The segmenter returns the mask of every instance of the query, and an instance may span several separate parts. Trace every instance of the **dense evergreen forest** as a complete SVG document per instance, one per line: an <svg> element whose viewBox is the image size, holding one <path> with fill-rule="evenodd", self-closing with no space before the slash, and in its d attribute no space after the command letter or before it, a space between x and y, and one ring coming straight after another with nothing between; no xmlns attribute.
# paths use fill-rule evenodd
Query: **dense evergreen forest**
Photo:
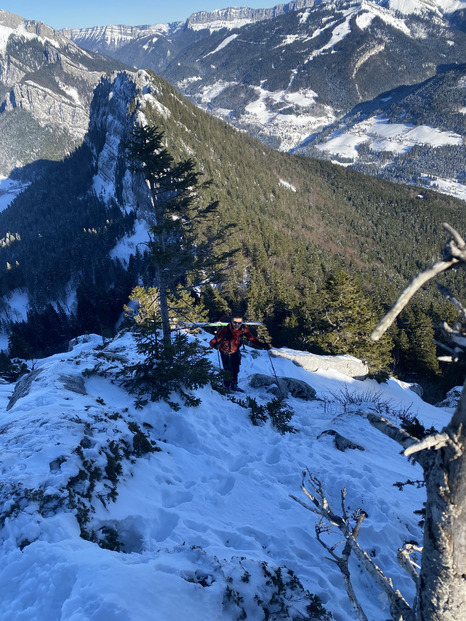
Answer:
<svg viewBox="0 0 466 621"><path fill-rule="evenodd" d="M152 75L159 103L144 110L149 122L163 131L168 151L177 159L192 158L204 177L213 181L206 191L205 201L219 201L219 227L231 226L224 250L240 248L221 288L203 288L202 301L213 320L228 309L241 310L251 319L264 321L274 345L307 349L323 353L349 353L367 359L375 373L387 369L419 381L440 377L434 345L426 340L440 320L455 321L458 312L438 295L435 285L429 285L408 309L383 344L368 346L369 330L413 275L440 257L446 237L440 224L445 220L464 234L466 203L447 196L370 177L332 163L277 152L198 110L162 79ZM20 287L28 290L32 307L28 321L14 324L11 339L17 355L32 350L35 355L47 353L82 331L111 331L135 284L153 285L153 271L146 255L139 253L126 265L108 256L117 241L132 230L138 205L130 212L121 209L117 197L126 167L122 163L115 202L109 204L91 190L96 163L91 148L83 146L63 162L50 165L46 176L29 187L8 210L0 214L1 290L3 296ZM445 275L442 280L461 299L465 300L465 270ZM426 343L420 356L415 344L420 334ZM51 316L55 337L49 339ZM447 377L445 385L456 382L454 377ZM330 338L337 333L343 338Z"/></svg>

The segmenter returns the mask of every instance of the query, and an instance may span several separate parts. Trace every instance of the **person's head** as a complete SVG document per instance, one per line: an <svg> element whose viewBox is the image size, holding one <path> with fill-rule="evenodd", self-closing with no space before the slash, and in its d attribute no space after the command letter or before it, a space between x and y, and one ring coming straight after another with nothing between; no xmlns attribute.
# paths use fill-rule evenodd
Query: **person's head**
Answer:
<svg viewBox="0 0 466 621"><path fill-rule="evenodd" d="M238 329L242 326L243 322L243 318L242 315L240 315L236 314L232 316L231 322L232 326L234 329Z"/></svg>

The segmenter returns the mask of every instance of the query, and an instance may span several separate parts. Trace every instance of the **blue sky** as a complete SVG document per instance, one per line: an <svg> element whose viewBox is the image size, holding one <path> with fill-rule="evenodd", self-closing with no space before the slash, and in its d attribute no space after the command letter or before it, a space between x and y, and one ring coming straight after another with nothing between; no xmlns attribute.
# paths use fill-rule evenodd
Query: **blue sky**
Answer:
<svg viewBox="0 0 466 621"><path fill-rule="evenodd" d="M254 8L265 8L281 4L280 0L253 0L242 2L215 0L138 0L132 2L127 0L0 0L0 8L19 15L27 19L41 21L56 29L67 27L85 27L97 25L117 24L134 25L165 23L184 20L193 13L204 10L211 11L232 6L248 6Z"/></svg>

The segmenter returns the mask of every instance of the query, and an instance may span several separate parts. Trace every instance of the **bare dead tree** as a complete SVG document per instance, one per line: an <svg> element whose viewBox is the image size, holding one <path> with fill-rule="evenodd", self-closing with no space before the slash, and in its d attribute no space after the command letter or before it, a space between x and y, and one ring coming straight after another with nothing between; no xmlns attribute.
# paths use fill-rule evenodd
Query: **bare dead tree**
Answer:
<svg viewBox="0 0 466 621"><path fill-rule="evenodd" d="M416 583L416 599L411 607L356 540L366 514L360 510L349 517L345 507L345 489L341 493L341 515L336 514L330 507L321 482L308 471L303 473L302 490L311 505L291 495L294 500L321 518L316 528L316 538L340 569L348 596L358 619L368 621L354 591L349 570L349 559L351 551L388 596L393 621L461 621L466 613L466 378L459 403L449 424L440 432L419 440L381 416L370 413L366 415L371 424L403 447L404 454L420 464L424 471L427 495L423 548L407 543L398 552L398 561ZM443 224L452 238L446 245L442 259L415 277L404 290L388 313L378 324L371 335L372 340L380 339L419 288L439 274L453 267L466 265L466 243L456 230L447 224ZM447 291L447 296L462 313L461 320L451 328L446 323L441 327L450 340L450 345L441 344L449 353L449 360L454 361L466 354L466 308ZM320 537L333 526L344 534L344 547L340 557L335 551L339 544L330 546ZM412 556L422 552L421 565ZM306 476L311 489L305 486Z"/></svg>
<svg viewBox="0 0 466 621"><path fill-rule="evenodd" d="M307 469L303 474L301 490L310 501L310 505L293 495L290 497L305 508L321 518L315 528L317 539L330 555L330 560L336 563L342 575L349 599L357 618L361 621L369 621L356 595L352 584L349 566L351 551L388 597L392 618L397 621L416 621L413 611L398 589L395 589L391 579L387 577L365 550L361 547L357 540L362 524L367 515L361 508L349 516L346 507L346 490L341 490L341 515L339 515L331 508L324 492L322 482ZM331 526L335 527L343 534L345 543L341 556L337 555L335 551L340 543L330 546L322 539L321 534L329 531ZM406 565L406 553L402 557L402 567Z"/></svg>
<svg viewBox="0 0 466 621"><path fill-rule="evenodd" d="M459 403L451 420L440 433L431 435L419 442L381 418L373 415L368 417L372 424L403 446L405 455L410 456L422 466L426 483L427 498L422 557L415 608L417 621L457 621L466 615L466 380L465 380ZM443 259L414 278L387 314L378 324L371 336L375 341L380 338L418 289L430 279L447 269L466 264L466 243L456 230L444 223L444 227L453 237L446 245ZM462 304L454 300L463 314L461 322L451 328L445 324L444 329L451 339L452 347L447 347L453 360L466 352L465 318L466 312Z"/></svg>

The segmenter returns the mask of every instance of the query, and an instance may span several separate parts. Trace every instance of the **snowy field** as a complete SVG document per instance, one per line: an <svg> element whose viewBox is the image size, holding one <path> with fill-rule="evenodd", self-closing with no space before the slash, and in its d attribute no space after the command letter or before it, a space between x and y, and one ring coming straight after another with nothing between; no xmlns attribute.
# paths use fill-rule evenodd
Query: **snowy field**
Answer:
<svg viewBox="0 0 466 621"><path fill-rule="evenodd" d="M389 122L383 116L376 116L355 125L347 132L339 130L333 134L323 143L316 146L321 150L355 160L358 159L357 147L362 144L368 142L371 149L375 151L387 151L397 154L406 153L416 145L428 145L435 148L440 146L453 145L460 146L463 142L463 137L452 132L447 132L423 125L415 126Z"/></svg>
<svg viewBox="0 0 466 621"><path fill-rule="evenodd" d="M322 481L334 509L339 512L341 488L346 487L349 510L364 509L368 514L358 539L410 602L415 594L409 578L397 565L396 551L406 540L422 541L417 510L421 510L425 491L408 485L401 491L393 484L422 478L421 470L400 454L400 447L369 425L363 413L376 410L397 421L396 414L407 412L440 429L453 412L425 404L408 386L393 380L381 386L372 380L358 381L334 371L308 372L284 358L272 357L277 375L302 379L317 391L317 401L288 398L295 433L280 434L270 423L253 427L247 410L208 387L198 391L203 404L176 412L161 401L136 410L132 397L107 377L82 375L100 360L137 359L133 341L128 334L102 346L101 337L82 338L71 352L36 361L25 390L11 403L13 385L0 385L1 421L0 537L1 555L0 582L0 621L167 621L185 619L192 621L287 619L305 618L306 592L317 595L336 621L354 620L337 567L328 560L314 533L316 517L289 497L291 493L305 500L300 490L302 471L307 468ZM390 616L386 598L351 559L356 591L370 621L384 621ZM272 398L265 390L248 388L248 376L254 373L273 374L268 353L245 348L239 384L261 404ZM337 450L334 438L325 431L335 430L365 450ZM98 539L100 544L80 537L80 529ZM282 614L277 609L277 593L282 595ZM329 534L329 542L340 538ZM207 343L208 335L198 337Z"/></svg>
<svg viewBox="0 0 466 621"><path fill-rule="evenodd" d="M28 185L11 179L0 176L0 212L5 210L13 201Z"/></svg>

